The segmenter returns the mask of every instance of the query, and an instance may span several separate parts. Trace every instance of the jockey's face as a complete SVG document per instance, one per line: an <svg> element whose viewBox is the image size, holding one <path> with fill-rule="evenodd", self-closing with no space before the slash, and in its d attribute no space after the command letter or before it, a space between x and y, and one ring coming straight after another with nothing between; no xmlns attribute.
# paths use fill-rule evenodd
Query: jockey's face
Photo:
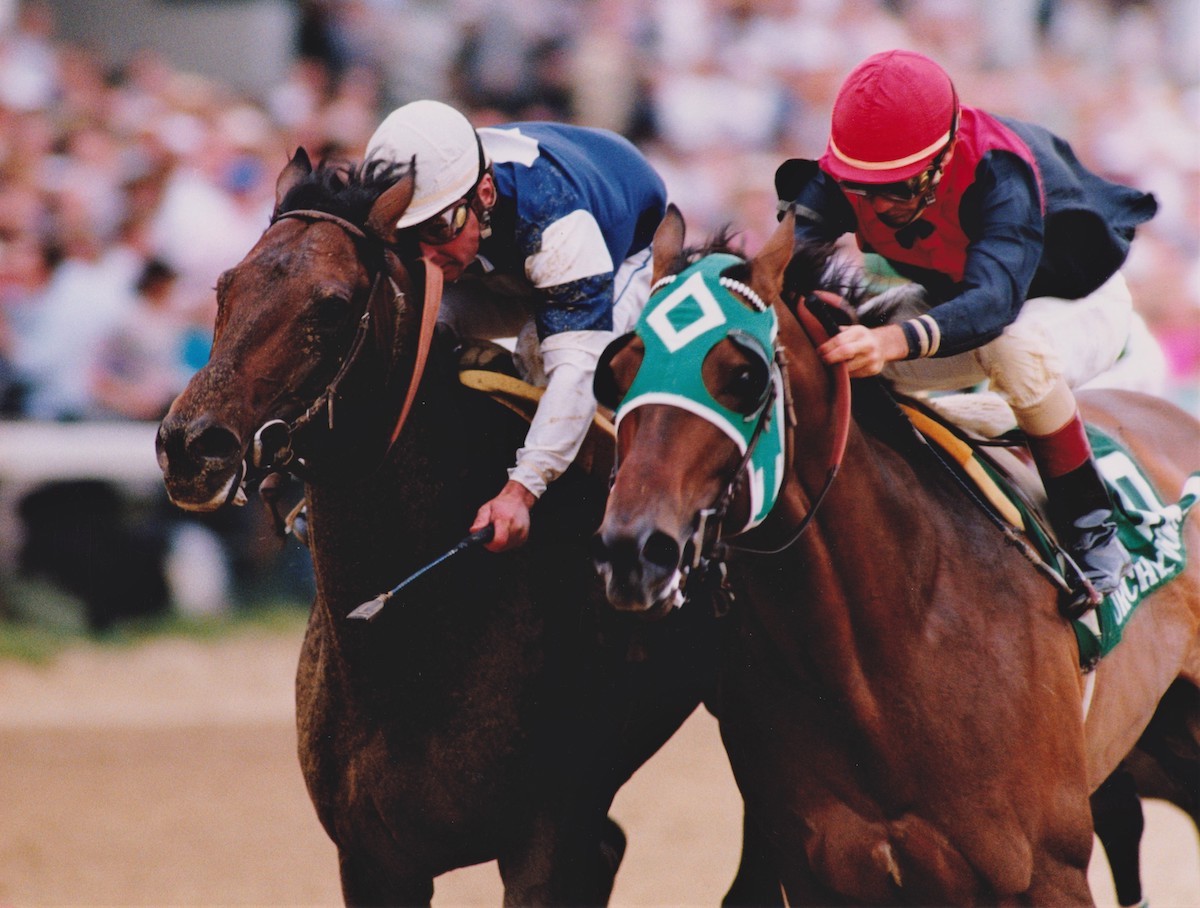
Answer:
<svg viewBox="0 0 1200 908"><path fill-rule="evenodd" d="M922 197L915 197L909 200L901 201L880 195L878 196L868 196L868 200L874 212L881 222L890 228L897 229L906 225L915 219L924 208L924 201Z"/></svg>
<svg viewBox="0 0 1200 908"><path fill-rule="evenodd" d="M480 224L473 206L468 212L467 220L459 233L447 242L437 244L426 242L420 242L421 253L440 267L445 280L452 282L459 279L478 253L481 237ZM490 174L485 174L477 189L478 202L488 209L493 206L497 198L494 183Z"/></svg>

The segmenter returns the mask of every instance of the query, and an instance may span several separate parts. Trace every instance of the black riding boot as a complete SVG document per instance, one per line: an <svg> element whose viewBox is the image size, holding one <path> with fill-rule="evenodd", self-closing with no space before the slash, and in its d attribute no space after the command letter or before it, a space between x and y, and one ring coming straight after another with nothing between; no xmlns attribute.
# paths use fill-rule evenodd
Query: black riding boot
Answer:
<svg viewBox="0 0 1200 908"><path fill-rule="evenodd" d="M1080 466L1063 475L1045 480L1050 518L1060 542L1070 554L1099 596L1103 597L1113 592L1131 567L1130 557L1118 539L1112 500L1093 459L1089 458ZM1066 607L1072 613L1085 611L1099 602L1089 600L1085 590Z"/></svg>

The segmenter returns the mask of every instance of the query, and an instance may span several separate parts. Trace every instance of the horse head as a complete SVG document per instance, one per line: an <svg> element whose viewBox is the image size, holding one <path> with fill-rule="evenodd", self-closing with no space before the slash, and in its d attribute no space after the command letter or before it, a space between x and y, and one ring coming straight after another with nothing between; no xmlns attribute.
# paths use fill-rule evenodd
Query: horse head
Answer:
<svg viewBox="0 0 1200 908"><path fill-rule="evenodd" d="M368 360L376 363L373 380L385 375L387 367L377 365L392 356L406 313L405 301L412 281L393 249L397 240L393 225L412 199L413 170L369 162L358 167L312 166L302 147L283 169L277 181L275 212L260 239L242 261L221 275L216 288L218 309L210 359L173 403L157 434L158 460L171 501L187 510L208 511L245 500L242 484L248 469L303 468L306 459L294 447L302 442L318 445L334 426L339 383L352 372L365 372Z"/></svg>
<svg viewBox="0 0 1200 908"><path fill-rule="evenodd" d="M716 244L699 251L683 249L685 225L673 205L654 237L653 294L633 334L616 340L601 360L596 379L597 397L617 409L618 465L604 520L595 538L593 554L613 606L621 610L660 614L683 602L689 574L707 561L722 530L740 532L759 524L770 511L783 485L786 456L786 378L776 348L783 276L793 250L792 221L788 216L758 255L748 261Z"/></svg>

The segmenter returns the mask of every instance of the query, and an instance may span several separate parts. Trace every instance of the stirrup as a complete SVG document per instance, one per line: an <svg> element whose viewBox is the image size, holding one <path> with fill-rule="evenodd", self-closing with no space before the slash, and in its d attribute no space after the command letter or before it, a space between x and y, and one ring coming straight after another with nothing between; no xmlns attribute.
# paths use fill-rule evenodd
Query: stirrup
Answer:
<svg viewBox="0 0 1200 908"><path fill-rule="evenodd" d="M1096 589L1091 582L1080 573L1076 573L1074 580L1069 589L1061 593L1059 601L1059 610L1061 615L1068 620L1077 620L1100 605L1104 598Z"/></svg>

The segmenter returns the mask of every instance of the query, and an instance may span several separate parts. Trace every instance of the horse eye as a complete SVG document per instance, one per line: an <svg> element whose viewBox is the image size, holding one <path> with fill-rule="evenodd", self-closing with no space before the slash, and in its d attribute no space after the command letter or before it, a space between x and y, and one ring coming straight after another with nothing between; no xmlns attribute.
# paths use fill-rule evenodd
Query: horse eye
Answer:
<svg viewBox="0 0 1200 908"><path fill-rule="evenodd" d="M323 327L336 327L345 321L349 303L348 299L343 295L335 293L325 293L317 296L314 300L312 315L314 322Z"/></svg>
<svg viewBox="0 0 1200 908"><path fill-rule="evenodd" d="M764 405L770 389L770 368L761 351L755 347L731 337L731 345L720 344L712 349L706 358L703 369L703 376L707 389L714 399L732 411L747 417L755 415ZM738 351L740 361L732 361L729 352L730 346Z"/></svg>
<svg viewBox="0 0 1200 908"><path fill-rule="evenodd" d="M621 368L620 372L622 377L618 377L618 370L614 368L613 362L616 357L630 348L635 336L632 332L616 338L603 351L598 361L593 380L593 392L599 405L615 411L620 404L636 372L636 366L640 364L640 356L632 369ZM628 380L624 378L627 374Z"/></svg>

